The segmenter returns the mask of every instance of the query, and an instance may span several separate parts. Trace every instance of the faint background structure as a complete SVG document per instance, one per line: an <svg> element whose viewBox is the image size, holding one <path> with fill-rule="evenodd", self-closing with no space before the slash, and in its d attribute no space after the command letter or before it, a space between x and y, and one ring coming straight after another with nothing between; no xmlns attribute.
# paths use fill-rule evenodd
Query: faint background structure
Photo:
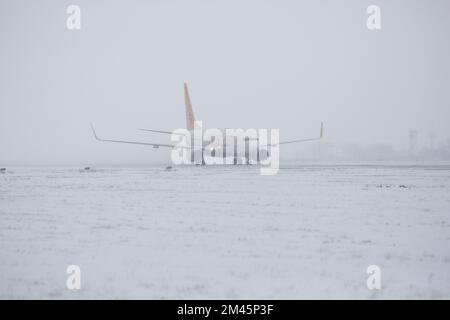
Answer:
<svg viewBox="0 0 450 320"><path fill-rule="evenodd" d="M169 130L184 126L182 83L188 81L196 117L210 127L280 128L281 139L286 139L316 135L320 121L325 121L326 141L320 145L290 146L281 152L286 159L408 159L411 140L410 132L418 132L414 159L450 159L450 130L447 122L450 117L450 39L449 0L381 1L350 0L340 1L266 1L101 1L50 1L0 0L0 165L152 164L168 161L170 152L137 146L101 144L93 140L88 123L95 122L101 136L163 141L168 137L139 132L136 128L145 127ZM369 31L366 27L366 7L371 4L380 5L382 13L382 31ZM67 31L66 26L66 7L74 3L81 7L82 27L80 31Z"/></svg>

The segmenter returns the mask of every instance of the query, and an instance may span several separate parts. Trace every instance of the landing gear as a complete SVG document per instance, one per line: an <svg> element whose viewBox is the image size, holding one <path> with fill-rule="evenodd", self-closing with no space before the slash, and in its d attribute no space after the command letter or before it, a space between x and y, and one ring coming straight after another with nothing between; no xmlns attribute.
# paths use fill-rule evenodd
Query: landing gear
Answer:
<svg viewBox="0 0 450 320"><path fill-rule="evenodd" d="M246 137L245 140L245 148L244 152L245 156L245 164L248 165L250 164L250 154L249 139L250 141L249 137Z"/></svg>

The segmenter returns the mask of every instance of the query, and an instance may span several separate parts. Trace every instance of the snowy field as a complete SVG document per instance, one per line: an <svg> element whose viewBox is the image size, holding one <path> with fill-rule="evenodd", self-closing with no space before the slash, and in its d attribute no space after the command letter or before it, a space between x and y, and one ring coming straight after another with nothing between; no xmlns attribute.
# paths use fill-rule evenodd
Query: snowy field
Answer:
<svg viewBox="0 0 450 320"><path fill-rule="evenodd" d="M177 167L167 172L163 166L144 168L94 168L89 172L73 168L10 168L0 175L0 298L86 299L97 298L170 298L213 299L268 298L340 298L375 299L379 298L450 299L450 165L387 165L295 165L283 167L276 176L260 176L258 167ZM366 288L366 267L374 264L380 266L382 274L382 289L371 291ZM81 290L70 291L66 287L66 267L73 264L81 267Z"/></svg>

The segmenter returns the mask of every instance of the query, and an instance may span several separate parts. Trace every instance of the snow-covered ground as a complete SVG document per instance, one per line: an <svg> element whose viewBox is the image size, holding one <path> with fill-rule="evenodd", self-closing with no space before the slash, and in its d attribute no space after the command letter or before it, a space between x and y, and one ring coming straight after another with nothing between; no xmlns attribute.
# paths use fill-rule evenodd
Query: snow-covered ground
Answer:
<svg viewBox="0 0 450 320"><path fill-rule="evenodd" d="M294 165L283 167L276 176L260 176L258 167L177 167L168 172L162 167L119 169L96 168L88 173L75 168L10 168L0 175L0 298L42 298L46 299L111 298L186 298L196 299L273 298L297 299L302 298L450 298L450 165ZM366 288L366 268L370 265L379 265L382 273L382 289L371 291ZM66 267L74 264L81 267L81 290L71 291L66 288Z"/></svg>

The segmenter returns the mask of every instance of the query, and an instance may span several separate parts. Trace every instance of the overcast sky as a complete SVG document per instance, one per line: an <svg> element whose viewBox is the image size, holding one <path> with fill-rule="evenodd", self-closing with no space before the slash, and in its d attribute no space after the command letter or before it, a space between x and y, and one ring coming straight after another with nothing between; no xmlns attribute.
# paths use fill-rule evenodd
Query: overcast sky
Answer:
<svg viewBox="0 0 450 320"><path fill-rule="evenodd" d="M168 137L136 131L141 127L169 130L185 126L182 83L188 81L196 119L203 121L205 127L279 128L281 140L317 136L320 121L325 121L326 140L333 143L353 142L361 144L389 143L399 148L408 145L408 129L418 129L421 143L426 143L428 133L435 132L438 141L450 138L450 0L411 0L371 1L357 0L327 1L273 0L243 1L229 0L139 1L135 0L105 1L96 0L46 1L0 0L0 165L30 164L153 163L169 159L169 150L98 142L93 139L89 126L92 121L102 136L165 142ZM370 32L366 26L366 9L371 3L381 6L382 30ZM71 3L81 6L81 30L69 31L66 27L66 9Z"/></svg>

